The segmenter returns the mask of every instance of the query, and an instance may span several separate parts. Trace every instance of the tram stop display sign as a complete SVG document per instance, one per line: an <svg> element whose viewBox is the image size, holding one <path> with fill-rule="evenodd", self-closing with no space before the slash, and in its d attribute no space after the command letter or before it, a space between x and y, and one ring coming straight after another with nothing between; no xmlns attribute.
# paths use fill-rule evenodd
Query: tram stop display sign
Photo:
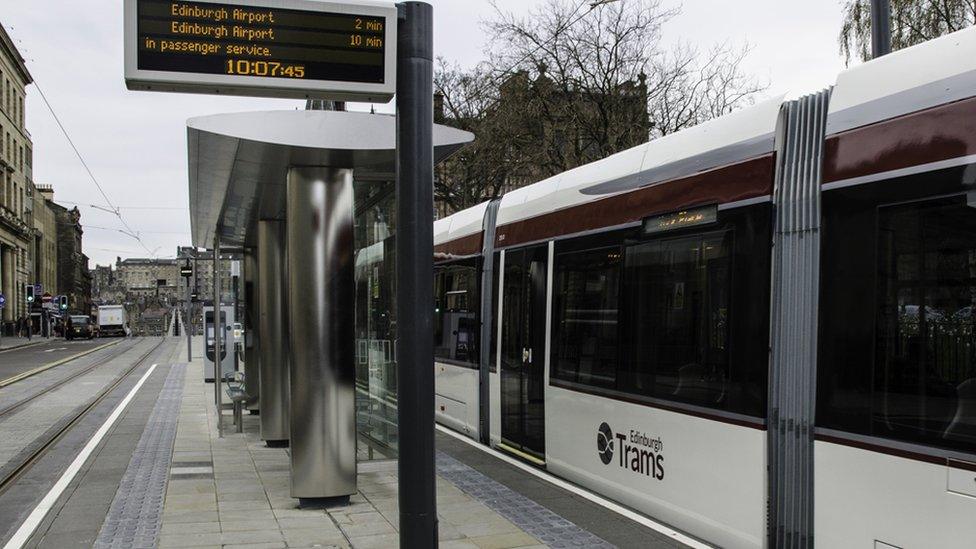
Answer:
<svg viewBox="0 0 976 549"><path fill-rule="evenodd" d="M340 2L326 2L307 0L212 0L205 2L161 0L124 0L125 38L125 78L128 89L291 98L308 98L376 102L387 102L393 97L396 87L396 43L397 9L393 3L359 0Z"/></svg>

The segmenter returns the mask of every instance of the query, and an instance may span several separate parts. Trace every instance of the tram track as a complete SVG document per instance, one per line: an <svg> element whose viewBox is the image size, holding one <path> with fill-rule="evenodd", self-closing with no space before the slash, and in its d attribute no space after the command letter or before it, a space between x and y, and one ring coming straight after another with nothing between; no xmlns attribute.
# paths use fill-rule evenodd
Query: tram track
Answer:
<svg viewBox="0 0 976 549"><path fill-rule="evenodd" d="M42 388L38 391L7 406L0 408L0 420L18 409L44 395L63 386L68 383L121 356L137 346L144 339L140 338L131 345L123 347L101 359L97 360L92 364L81 369L61 379L55 381L52 385ZM58 366L64 366L75 360L82 359L88 354L69 358L68 362L63 362L59 361ZM94 349L93 352L106 349L106 347L99 349ZM14 382L4 386L14 385ZM22 378L16 381L19 382L24 380Z"/></svg>
<svg viewBox="0 0 976 549"><path fill-rule="evenodd" d="M84 404L67 415L68 419L39 437L40 444L34 444L1 468L0 497L12 486L56 444L114 391L136 370L141 366L166 342L166 338L160 338L159 342L143 353L110 382ZM58 381L38 392L0 410L0 421L25 405L64 386L74 380L118 358L136 347L144 338L134 344Z"/></svg>

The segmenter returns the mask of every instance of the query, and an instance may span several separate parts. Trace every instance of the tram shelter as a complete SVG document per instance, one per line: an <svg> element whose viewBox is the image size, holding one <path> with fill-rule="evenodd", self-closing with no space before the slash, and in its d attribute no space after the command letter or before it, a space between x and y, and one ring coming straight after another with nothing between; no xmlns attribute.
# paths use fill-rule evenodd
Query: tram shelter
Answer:
<svg viewBox="0 0 976 549"><path fill-rule="evenodd" d="M391 194L395 178L396 120L394 116L336 111L298 110L222 114L191 119L187 122L190 211L193 246L212 249L216 263L222 248L229 247L243 251L244 281L253 289L245 305L253 345L245 350L246 388L258 398L262 438L270 445L291 446L291 496L304 501L346 497L356 492L357 424L356 417L356 366L372 348L356 342L356 256L357 242L357 189L369 187ZM442 161L474 139L471 133L436 124L433 131L435 164ZM215 406L222 407L221 379L215 380Z"/></svg>

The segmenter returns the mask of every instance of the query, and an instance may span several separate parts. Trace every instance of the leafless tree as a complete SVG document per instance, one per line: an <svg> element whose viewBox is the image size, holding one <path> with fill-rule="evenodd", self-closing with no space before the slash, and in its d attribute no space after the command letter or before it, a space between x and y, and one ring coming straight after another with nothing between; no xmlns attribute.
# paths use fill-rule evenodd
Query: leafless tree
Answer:
<svg viewBox="0 0 976 549"><path fill-rule="evenodd" d="M976 0L891 0L892 49L895 50L921 43L972 25L976 22ZM871 0L846 0L844 4L844 19L839 38L840 49L849 64L853 56L865 60L871 59Z"/></svg>
<svg viewBox="0 0 976 549"><path fill-rule="evenodd" d="M487 60L469 71L441 61L435 79L436 90L442 95L445 122L475 132L479 142L441 169L436 196L453 209L469 206L516 186L562 172L725 113L752 102L766 85L745 74L742 64L749 50L718 43L703 53L689 44L667 49L662 44L662 30L679 12L663 6L661 0L635 0L595 6L588 0L546 0L527 14L519 15L496 8L495 17L482 23L489 38Z"/></svg>
<svg viewBox="0 0 976 549"><path fill-rule="evenodd" d="M477 137L476 141L439 167L435 181L435 198L451 211L457 211L500 195L509 181L525 168L529 158L520 152L534 148L524 123L525 119L517 104L498 101L498 92L484 64L472 70L465 70L441 58L438 62L434 81L440 114L451 126L474 132Z"/></svg>

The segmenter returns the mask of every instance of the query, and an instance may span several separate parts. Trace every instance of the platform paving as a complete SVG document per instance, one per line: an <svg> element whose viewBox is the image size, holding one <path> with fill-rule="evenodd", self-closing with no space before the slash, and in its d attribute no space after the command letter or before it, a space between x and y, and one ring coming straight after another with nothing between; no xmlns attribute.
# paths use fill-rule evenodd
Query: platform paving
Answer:
<svg viewBox="0 0 976 549"><path fill-rule="evenodd" d="M197 361L189 365L163 512L159 547L231 547L271 548L298 547L386 548L398 546L397 463L392 460L359 463L358 493L351 497L349 504L326 509L301 509L289 493L289 458L287 449L268 448L259 439L258 416L245 416L245 433L234 434L229 412L225 413L225 437L220 439L217 434L212 385L202 383L202 364ZM443 478L437 478L441 548L486 548L545 547L541 542L483 503L470 496Z"/></svg>

